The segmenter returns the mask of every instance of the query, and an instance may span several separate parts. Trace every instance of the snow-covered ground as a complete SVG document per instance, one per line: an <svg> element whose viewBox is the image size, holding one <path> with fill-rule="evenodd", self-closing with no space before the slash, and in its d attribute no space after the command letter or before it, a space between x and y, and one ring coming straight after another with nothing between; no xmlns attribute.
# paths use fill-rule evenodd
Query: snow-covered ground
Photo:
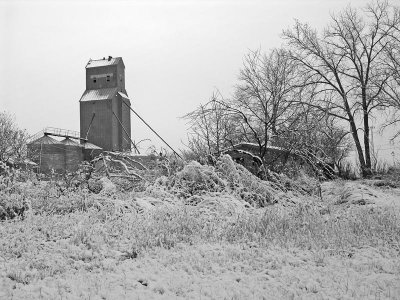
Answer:
<svg viewBox="0 0 400 300"><path fill-rule="evenodd" d="M203 201L217 203L220 198L222 209L214 207L208 212L205 207L175 208L170 202L163 211L160 199L155 209L153 198L133 194L120 201L118 208L131 201L142 208L138 215L125 211L106 214L100 210L78 211L60 215L30 215L25 219L0 223L0 299L400 299L400 189L376 184L377 181L337 181L322 183L322 197L298 198L290 203L287 199L263 208L238 211L240 204L228 206L230 197L214 193L214 201L204 196Z"/></svg>
<svg viewBox="0 0 400 300"><path fill-rule="evenodd" d="M271 247L258 247L254 245L214 243L197 245L179 245L169 250L158 248L135 259L121 260L115 258L107 258L99 262L82 261L79 266L72 267L64 273L52 276L26 285L16 283L3 276L0 295L4 299L398 299L400 294L400 260L394 250L366 247L334 255L328 250L312 251Z"/></svg>

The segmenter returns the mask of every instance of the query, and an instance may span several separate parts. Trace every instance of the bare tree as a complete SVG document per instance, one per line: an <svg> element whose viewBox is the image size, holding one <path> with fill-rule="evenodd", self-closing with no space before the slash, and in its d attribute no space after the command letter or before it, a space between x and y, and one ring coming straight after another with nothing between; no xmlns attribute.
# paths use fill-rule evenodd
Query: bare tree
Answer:
<svg viewBox="0 0 400 300"><path fill-rule="evenodd" d="M219 155L223 149L233 145L237 140L237 133L240 131L236 130L236 125L232 117L232 113L226 109L225 101L219 91L213 93L210 99L206 104L202 104L195 110L182 117L182 118L187 120L189 125L188 140L190 149L199 157L206 155Z"/></svg>
<svg viewBox="0 0 400 300"><path fill-rule="evenodd" d="M384 90L386 97L386 102L391 109L391 113L389 119L384 126L384 127L392 125L400 122L400 37L400 27L396 27L397 31L392 40L386 49L386 58L382 61L382 65L387 68L387 72L391 75L389 79L386 86L385 85ZM394 139L400 136L400 130L391 138Z"/></svg>
<svg viewBox="0 0 400 300"><path fill-rule="evenodd" d="M271 169L278 170L284 166L288 153L296 153L315 166L319 162L324 163L329 156L332 161L336 161L336 148L343 140L336 135L344 131L333 123L333 118L311 106L296 102L292 99L307 98L307 104L311 102L310 98L315 96L314 89L307 87L296 87L297 66L284 49L276 49L265 55L259 50L250 52L244 59L244 66L240 71L239 80L233 98L229 100L223 98L220 93L214 93L209 102L183 117L189 120L190 128L189 148L201 158L201 153L212 153L219 154L222 149L243 141L258 144L258 156L265 161L266 156ZM280 154L268 155L268 151L271 140L274 145L286 149ZM327 128L328 119L332 128Z"/></svg>
<svg viewBox="0 0 400 300"><path fill-rule="evenodd" d="M0 112L0 161L5 162L10 162L11 159L17 160L21 160L25 156L26 148L26 141L28 137L27 132L18 128L13 117L9 114L5 112Z"/></svg>
<svg viewBox="0 0 400 300"><path fill-rule="evenodd" d="M226 104L229 110L236 114L241 121L240 128L247 141L258 144L259 150L258 155L262 158L266 155L268 143L278 135L281 127L287 128L289 117L293 114L293 110L291 106L294 90L295 70L295 63L288 59L287 52L282 49L274 49L268 54L263 54L260 50L252 51L245 56L243 68L240 70L239 81L232 101Z"/></svg>
<svg viewBox="0 0 400 300"><path fill-rule="evenodd" d="M382 106L383 89L390 77L380 63L387 47L400 23L399 11L385 2L377 2L367 6L363 12L349 7L337 15L331 15L331 22L321 35L308 25L297 21L293 29L284 31L283 36L286 40L291 50L290 55L292 60L298 64L303 86L310 85L316 85L315 94L318 100L310 105L348 123L354 141L363 175L364 176L371 174L371 161L369 119L378 108ZM364 150L361 145L362 141L359 136L359 129L363 132ZM361 125L357 124L361 120Z"/></svg>

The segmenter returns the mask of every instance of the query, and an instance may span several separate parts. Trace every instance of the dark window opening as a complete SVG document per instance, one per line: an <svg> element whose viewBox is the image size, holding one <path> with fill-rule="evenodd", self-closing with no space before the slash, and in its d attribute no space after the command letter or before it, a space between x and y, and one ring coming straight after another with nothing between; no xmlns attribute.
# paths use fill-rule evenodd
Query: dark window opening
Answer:
<svg viewBox="0 0 400 300"><path fill-rule="evenodd" d="M94 77L93 82L96 83L96 78L95 79Z"/></svg>
<svg viewBox="0 0 400 300"><path fill-rule="evenodd" d="M110 80L110 76L108 74L107 76L107 82L111 81Z"/></svg>

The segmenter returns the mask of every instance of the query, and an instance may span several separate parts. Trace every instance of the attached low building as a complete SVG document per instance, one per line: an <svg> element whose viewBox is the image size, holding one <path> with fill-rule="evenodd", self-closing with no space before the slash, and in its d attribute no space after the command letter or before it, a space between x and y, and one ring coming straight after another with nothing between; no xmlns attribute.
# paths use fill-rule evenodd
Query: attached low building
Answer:
<svg viewBox="0 0 400 300"><path fill-rule="evenodd" d="M34 136L33 136L27 146L28 158L36 164L37 172L45 174L63 174L77 171L84 160L89 161L102 152L101 148L79 137L79 133L71 131L54 128L46 128ZM65 138L63 140L59 141L50 136Z"/></svg>

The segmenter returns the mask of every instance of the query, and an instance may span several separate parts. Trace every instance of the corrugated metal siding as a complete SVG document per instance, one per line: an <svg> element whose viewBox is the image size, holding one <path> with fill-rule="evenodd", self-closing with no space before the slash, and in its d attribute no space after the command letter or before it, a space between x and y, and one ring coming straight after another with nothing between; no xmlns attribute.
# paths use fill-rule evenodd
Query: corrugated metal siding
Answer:
<svg viewBox="0 0 400 300"><path fill-rule="evenodd" d="M118 86L121 87L122 90L125 90L125 67L122 61L121 61L122 63L117 65L117 70Z"/></svg>
<svg viewBox="0 0 400 300"><path fill-rule="evenodd" d="M28 151L28 157L39 166L39 171L42 173L48 174L53 171L57 173L64 173L65 169L65 146L59 142L51 138L49 138L57 143L45 144L47 143L31 143L27 145Z"/></svg>
<svg viewBox="0 0 400 300"><path fill-rule="evenodd" d="M48 150L52 153L43 153L41 158L40 171L41 173L45 173L48 174L54 172L59 174L63 174L65 171L65 153L54 153L51 148L51 150Z"/></svg>
<svg viewBox="0 0 400 300"><path fill-rule="evenodd" d="M98 60L89 60L88 65L87 63L86 68L102 67L103 66L115 65L119 63L122 59L123 58L119 57L112 58L109 60L108 61L108 56L107 58Z"/></svg>
<svg viewBox="0 0 400 300"><path fill-rule="evenodd" d="M124 66L122 58L118 57L108 60L108 58L101 60L90 60L86 67L86 90L83 94L80 100L80 131L81 137L86 137L87 132L94 113L95 117L89 131L88 137L88 141L98 146L107 151L118 150L124 149L128 145L124 145L123 132L122 127L117 119L118 118L130 133L130 112L126 112L126 109L122 103L122 99L130 101L124 88L125 84L125 79ZM104 76L112 73L113 75L108 82ZM128 114L129 113L129 120L125 121ZM117 117L114 117L113 111Z"/></svg>
<svg viewBox="0 0 400 300"><path fill-rule="evenodd" d="M111 111L112 117L112 151L121 151L122 145L121 140L122 142L122 137L121 133L122 129L115 115L117 116L119 120L121 120L120 105L120 99L121 98L117 97L116 98L112 100L112 113Z"/></svg>
<svg viewBox="0 0 400 300"><path fill-rule="evenodd" d="M110 88L121 87L121 83L118 79L119 76L117 71L119 67L115 65L111 65L97 68L92 68L86 69L86 90L102 89L106 88ZM110 75L109 79L106 75Z"/></svg>
<svg viewBox="0 0 400 300"><path fill-rule="evenodd" d="M93 114L95 112L95 117L90 128L88 136L88 141L108 151L112 150L112 143L111 139L112 133L111 134L112 123L111 100L100 100L102 101L87 102L89 101L80 102L80 127L81 137L85 137L89 127Z"/></svg>
<svg viewBox="0 0 400 300"><path fill-rule="evenodd" d="M118 88L105 88L103 89L85 90L80 100L80 102L86 101L90 101L105 100L111 99L117 94L118 90Z"/></svg>
<svg viewBox="0 0 400 300"><path fill-rule="evenodd" d="M127 104L130 106L130 102L129 99L122 99L122 119L122 123L129 135L129 138L123 130L122 135L123 139L122 140L122 146L123 150L131 150L131 144L130 139L132 135L131 132L131 112L128 106L126 104ZM124 104L123 102L127 103Z"/></svg>
<svg viewBox="0 0 400 300"><path fill-rule="evenodd" d="M68 172L75 172L79 167L79 166L83 160L83 148L81 145L74 141L68 138L67 138L60 142L65 146L65 170Z"/></svg>

